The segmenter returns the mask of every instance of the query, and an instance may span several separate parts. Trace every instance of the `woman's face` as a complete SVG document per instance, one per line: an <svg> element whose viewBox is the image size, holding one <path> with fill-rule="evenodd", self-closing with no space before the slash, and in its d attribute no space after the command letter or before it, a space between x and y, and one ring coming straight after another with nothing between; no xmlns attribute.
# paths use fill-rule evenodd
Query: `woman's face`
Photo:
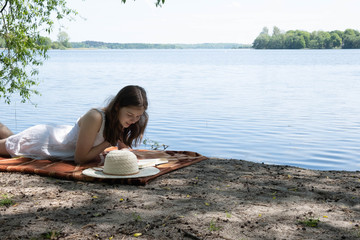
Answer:
<svg viewBox="0 0 360 240"><path fill-rule="evenodd" d="M119 118L120 124L124 127L122 128L127 128L131 125L139 121L140 118L144 112L145 111L143 107L128 106L126 107L122 107L119 112Z"/></svg>

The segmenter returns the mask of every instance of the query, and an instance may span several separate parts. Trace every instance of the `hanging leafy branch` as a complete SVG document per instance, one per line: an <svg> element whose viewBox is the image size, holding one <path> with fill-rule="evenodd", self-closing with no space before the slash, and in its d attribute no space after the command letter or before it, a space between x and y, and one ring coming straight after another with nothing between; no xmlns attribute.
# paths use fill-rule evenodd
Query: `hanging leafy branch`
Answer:
<svg viewBox="0 0 360 240"><path fill-rule="evenodd" d="M44 45L45 38L40 36L40 32L51 33L54 23L54 18L59 20L71 15L78 14L73 10L67 8L65 0L7 0L0 3L0 22L1 20L0 38L2 41L3 49L0 53L0 98L4 98L6 103L10 103L12 94L17 92L20 96L23 103L29 100L31 94L39 94L39 92L32 87L37 85L38 66L42 65L43 61L48 58L47 54L48 46Z"/></svg>
<svg viewBox="0 0 360 240"><path fill-rule="evenodd" d="M76 11L71 9L66 6L66 0L0 0L0 95L0 99L3 98L7 104L11 103L11 95L18 92L22 102L29 101L32 94L40 94L34 87L38 85L38 81L37 77L38 73L38 68L48 57L47 52L50 46L46 44L47 38L41 36L40 33L48 33L52 32L54 24L53 19L60 20L64 18L69 18L76 15ZM161 7L165 0L156 0L155 5ZM119 0L125 4L127 0Z"/></svg>

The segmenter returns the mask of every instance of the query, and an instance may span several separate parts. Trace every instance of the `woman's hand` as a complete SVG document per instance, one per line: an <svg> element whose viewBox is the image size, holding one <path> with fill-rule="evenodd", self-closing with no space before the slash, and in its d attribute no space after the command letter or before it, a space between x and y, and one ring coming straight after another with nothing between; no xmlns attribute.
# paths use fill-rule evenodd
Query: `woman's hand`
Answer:
<svg viewBox="0 0 360 240"><path fill-rule="evenodd" d="M120 141L118 141L117 145L119 150L124 149L128 149L129 147L122 142Z"/></svg>
<svg viewBox="0 0 360 240"><path fill-rule="evenodd" d="M105 160L106 155L111 151L107 151L105 148L105 150L95 157L95 160L101 164L103 164Z"/></svg>

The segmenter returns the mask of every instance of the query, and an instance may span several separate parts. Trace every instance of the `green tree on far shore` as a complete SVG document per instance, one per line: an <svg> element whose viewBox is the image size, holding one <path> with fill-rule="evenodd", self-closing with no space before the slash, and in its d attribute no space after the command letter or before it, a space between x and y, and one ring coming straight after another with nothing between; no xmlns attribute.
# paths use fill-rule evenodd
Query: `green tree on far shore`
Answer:
<svg viewBox="0 0 360 240"><path fill-rule="evenodd" d="M253 48L258 49L302 49L306 48L313 49L328 49L341 48L345 49L354 48L360 48L360 35L359 31L352 29L348 29L344 31L337 30L329 32L321 31L315 31L311 33L305 31L297 30L292 30L285 32L286 33L281 32L279 28L275 26L271 37L266 30L268 28L263 28L262 32L259 35L253 42Z"/></svg>
<svg viewBox="0 0 360 240"><path fill-rule="evenodd" d="M254 40L253 44L253 48L259 49L263 49L267 48L268 45L269 47L269 43L271 38L268 32L268 28L266 27L264 27L262 31L258 37Z"/></svg>
<svg viewBox="0 0 360 240"><path fill-rule="evenodd" d="M58 48L70 48L71 46L70 42L69 41L70 39L67 33L63 31L60 31L57 36L57 40L59 45L60 43L60 47Z"/></svg>
<svg viewBox="0 0 360 240"><path fill-rule="evenodd" d="M360 48L360 35L359 31L357 31L352 29L348 29L344 31L343 40L344 45L343 48L347 49L356 48Z"/></svg>

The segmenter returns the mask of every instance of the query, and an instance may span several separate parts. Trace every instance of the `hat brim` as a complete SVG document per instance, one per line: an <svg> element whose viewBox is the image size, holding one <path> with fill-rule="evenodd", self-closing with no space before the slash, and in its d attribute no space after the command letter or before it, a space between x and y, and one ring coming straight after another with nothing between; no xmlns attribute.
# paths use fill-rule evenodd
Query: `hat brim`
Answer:
<svg viewBox="0 0 360 240"><path fill-rule="evenodd" d="M111 179L115 179L134 178L139 178L143 177L152 176L157 174L161 171L158 168L154 167L148 167L140 169L138 173L133 175L125 175L127 176L121 175L115 175L105 174L102 167L92 167L94 168L90 168L83 170L82 174L84 174L84 175L96 178Z"/></svg>

